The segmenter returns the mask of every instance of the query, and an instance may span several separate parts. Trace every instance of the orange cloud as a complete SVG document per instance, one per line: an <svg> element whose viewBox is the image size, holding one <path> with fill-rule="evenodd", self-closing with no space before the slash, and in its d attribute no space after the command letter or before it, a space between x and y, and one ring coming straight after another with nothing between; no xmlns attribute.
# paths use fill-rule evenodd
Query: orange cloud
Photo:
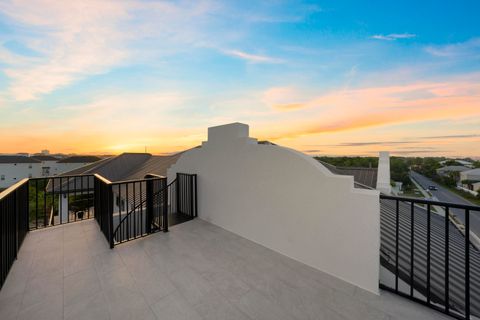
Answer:
<svg viewBox="0 0 480 320"><path fill-rule="evenodd" d="M335 91L313 99L304 103L305 108L311 109L307 118L299 112L294 116L289 114L289 121L298 124L287 126L276 126L269 134L263 130L269 139L294 138L298 136L360 129L369 127L393 124L417 122L432 120L460 118L467 117L480 117L480 83L458 82L441 83L429 82L427 83L416 83L403 86L377 87ZM301 121L293 121L292 117Z"/></svg>

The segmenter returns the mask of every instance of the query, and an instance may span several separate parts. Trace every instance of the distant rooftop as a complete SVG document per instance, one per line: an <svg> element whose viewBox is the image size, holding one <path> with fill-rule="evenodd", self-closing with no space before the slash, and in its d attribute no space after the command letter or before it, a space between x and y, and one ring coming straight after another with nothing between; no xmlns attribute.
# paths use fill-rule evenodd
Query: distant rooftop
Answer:
<svg viewBox="0 0 480 320"><path fill-rule="evenodd" d="M90 163L95 162L100 160L102 159L96 156L73 156L66 158L59 161L57 162L61 163Z"/></svg>
<svg viewBox="0 0 480 320"><path fill-rule="evenodd" d="M34 159L41 161L57 161L61 160L57 158L49 155L36 155L31 157L31 158Z"/></svg>
<svg viewBox="0 0 480 320"><path fill-rule="evenodd" d="M464 166L452 165L454 166L445 166L438 169L436 170L439 171L443 171L458 172L465 171L469 170L469 168Z"/></svg>
<svg viewBox="0 0 480 320"><path fill-rule="evenodd" d="M24 156L12 155L0 155L0 163L6 164L11 163L39 163L40 161L36 159Z"/></svg>
<svg viewBox="0 0 480 320"><path fill-rule="evenodd" d="M376 188L377 180L378 169L376 168L349 167L338 167L323 161L318 161L321 163L331 172L335 174L341 175L354 176L355 185L356 187L365 188L365 187L374 189Z"/></svg>
<svg viewBox="0 0 480 320"><path fill-rule="evenodd" d="M168 156L162 156L152 155L148 153L124 153L117 156L111 157L62 174L63 175L99 174L111 181L130 180L143 178L147 174L155 174L165 176L169 167L177 161L181 154L179 153Z"/></svg>

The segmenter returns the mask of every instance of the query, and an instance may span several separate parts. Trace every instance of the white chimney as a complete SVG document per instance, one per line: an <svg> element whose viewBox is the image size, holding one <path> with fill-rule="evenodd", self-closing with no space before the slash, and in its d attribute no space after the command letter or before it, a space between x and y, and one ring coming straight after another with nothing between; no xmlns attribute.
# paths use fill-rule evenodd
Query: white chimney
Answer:
<svg viewBox="0 0 480 320"><path fill-rule="evenodd" d="M376 189L385 194L391 194L390 173L390 159L389 152L387 151L383 151L379 153L379 158L377 178Z"/></svg>

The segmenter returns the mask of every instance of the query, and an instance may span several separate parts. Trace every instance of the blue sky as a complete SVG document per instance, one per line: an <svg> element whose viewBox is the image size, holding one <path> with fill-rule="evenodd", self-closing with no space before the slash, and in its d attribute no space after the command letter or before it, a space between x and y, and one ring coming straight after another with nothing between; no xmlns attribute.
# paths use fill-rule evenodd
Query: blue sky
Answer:
<svg viewBox="0 0 480 320"><path fill-rule="evenodd" d="M125 151L142 151L146 144L155 153L172 152L196 145L205 138L205 127L236 121L250 123L253 135L314 154L373 154L384 148L400 155L439 155L480 156L480 116L480 25L478 1L309 1L81 1L37 1L19 2L7 0L0 3L0 132L3 137L0 152L35 151L46 148L61 152L113 153Z"/></svg>

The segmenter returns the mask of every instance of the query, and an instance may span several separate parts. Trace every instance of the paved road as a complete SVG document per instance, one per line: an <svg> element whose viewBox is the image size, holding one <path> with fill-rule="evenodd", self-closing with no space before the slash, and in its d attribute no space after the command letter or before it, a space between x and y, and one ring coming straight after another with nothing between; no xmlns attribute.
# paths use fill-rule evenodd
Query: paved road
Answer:
<svg viewBox="0 0 480 320"><path fill-rule="evenodd" d="M439 201L455 203L469 205L476 205L435 182L428 178L416 172L411 171L410 176L417 181L420 185L426 189L431 185L436 186L439 190L428 190ZM480 212L476 211L470 211L470 226L471 230L478 236L480 236ZM455 215L463 222L465 213L464 210L458 209L450 209L450 212Z"/></svg>

